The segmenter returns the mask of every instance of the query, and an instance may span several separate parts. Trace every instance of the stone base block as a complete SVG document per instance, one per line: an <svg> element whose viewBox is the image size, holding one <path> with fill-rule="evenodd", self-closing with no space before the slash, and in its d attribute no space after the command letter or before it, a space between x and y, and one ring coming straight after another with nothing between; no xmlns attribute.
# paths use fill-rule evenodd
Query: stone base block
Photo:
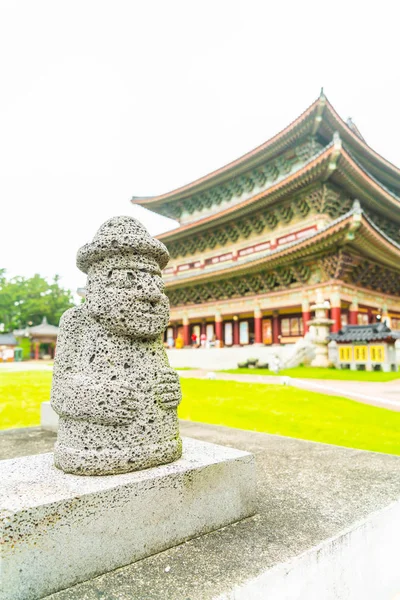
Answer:
<svg viewBox="0 0 400 600"><path fill-rule="evenodd" d="M41 403L41 427L46 430L51 431L57 431L58 427L58 422L59 418L57 414L52 408L49 401Z"/></svg>
<svg viewBox="0 0 400 600"><path fill-rule="evenodd" d="M217 529L254 514L256 505L255 464L253 454L190 439L184 439L182 459L170 464L138 472L113 476L85 477L67 474L54 467L52 453L0 461L0 500L3 547L1 570L2 580L0 600L30 600L38 598L159 552L194 537Z"/></svg>

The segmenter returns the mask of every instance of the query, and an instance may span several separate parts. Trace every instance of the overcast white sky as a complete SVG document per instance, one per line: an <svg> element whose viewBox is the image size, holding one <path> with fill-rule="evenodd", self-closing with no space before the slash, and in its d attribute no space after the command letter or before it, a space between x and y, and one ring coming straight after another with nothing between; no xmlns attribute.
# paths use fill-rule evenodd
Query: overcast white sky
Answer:
<svg viewBox="0 0 400 600"><path fill-rule="evenodd" d="M252 1L96 0L0 0L0 196L1 200L0 263L10 275L61 274L64 286L75 289L86 281L74 264L78 247L90 240L101 223L111 216L125 214L137 216L154 235L171 227L175 223L130 204L131 195L150 195L167 192L229 162L263 142L296 118L318 96L321 86L343 119L351 116L372 148L400 166L399 8L397 2Z"/></svg>

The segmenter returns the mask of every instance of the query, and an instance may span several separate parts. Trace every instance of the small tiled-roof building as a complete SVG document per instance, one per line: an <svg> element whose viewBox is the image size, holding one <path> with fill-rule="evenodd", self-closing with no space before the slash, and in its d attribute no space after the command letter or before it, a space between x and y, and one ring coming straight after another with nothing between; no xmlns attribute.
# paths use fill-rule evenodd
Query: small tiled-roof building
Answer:
<svg viewBox="0 0 400 600"><path fill-rule="evenodd" d="M18 345L18 343L15 337L12 333L3 333L5 334L0 334L0 347L2 346L6 346L13 347Z"/></svg>
<svg viewBox="0 0 400 600"><path fill-rule="evenodd" d="M188 346L193 333L214 337L229 345L294 343L307 331L311 305L319 289L331 306L332 331L337 332L346 324L371 324L380 316L391 322L391 327L400 329L400 170L369 147L353 121L344 122L322 92L306 111L273 138L229 164L197 180L171 192L151 197L133 197L132 202L179 221L179 227L158 236L167 246L172 259L163 274L171 307L171 321L167 337L180 335Z"/></svg>
<svg viewBox="0 0 400 600"><path fill-rule="evenodd" d="M15 337L12 333L4 333L0 335L0 362L6 362L14 360L14 354L15 348L19 345Z"/></svg>
<svg viewBox="0 0 400 600"><path fill-rule="evenodd" d="M338 349L338 365L343 368L374 370L378 369L386 371L397 370L395 342L400 339L400 331L392 331L385 322L358 326L348 325L336 333L330 333L330 339L336 342Z"/></svg>
<svg viewBox="0 0 400 600"><path fill-rule="evenodd" d="M365 343L374 341L385 341L389 343L395 343L400 337L400 331L393 331L384 323L376 323L368 325L356 326L348 325L337 333L333 333L330 335L330 339L340 343L363 342Z"/></svg>

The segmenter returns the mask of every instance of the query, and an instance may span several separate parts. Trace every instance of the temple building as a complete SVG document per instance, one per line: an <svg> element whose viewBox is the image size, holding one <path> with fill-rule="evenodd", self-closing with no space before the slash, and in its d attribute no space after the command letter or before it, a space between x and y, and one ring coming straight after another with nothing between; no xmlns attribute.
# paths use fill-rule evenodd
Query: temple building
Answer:
<svg viewBox="0 0 400 600"><path fill-rule="evenodd" d="M167 246L172 259L163 274L171 306L171 321L167 337L182 337L185 345L190 345L193 334L229 345L294 343L306 332L311 315L310 309L319 289L330 305L330 317L333 321L332 332L337 332L346 324L366 324L385 320L392 330L400 329L400 170L369 147L352 121L343 122L322 91L320 96L301 116L264 144L231 163L177 190L154 197L133 197L132 202L179 221L179 227L158 236Z"/></svg>

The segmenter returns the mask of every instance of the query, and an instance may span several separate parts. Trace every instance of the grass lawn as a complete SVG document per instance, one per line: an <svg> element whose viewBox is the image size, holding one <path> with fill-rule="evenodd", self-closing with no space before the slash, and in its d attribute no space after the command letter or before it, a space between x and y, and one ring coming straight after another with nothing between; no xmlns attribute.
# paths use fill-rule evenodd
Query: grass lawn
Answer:
<svg viewBox="0 0 400 600"><path fill-rule="evenodd" d="M184 398L179 410L179 417L184 419L269 433L356 448L400 455L400 413L355 402L351 400L284 386L210 380L181 379Z"/></svg>
<svg viewBox="0 0 400 600"><path fill-rule="evenodd" d="M278 376L287 375L296 378L323 379L340 380L351 380L373 382L385 382L400 379L400 372L388 372L388 373L376 371L366 372L368 371L355 371L327 368L301 366L290 369L284 369L279 372ZM268 369L246 368L238 368L221 371L224 372L238 374L252 374L276 376L276 374Z"/></svg>
<svg viewBox="0 0 400 600"><path fill-rule="evenodd" d="M400 413L365 405L349 400L285 386L191 379L181 379L184 398L179 410L179 418L275 434L356 448L400 455ZM39 371L0 373L0 429L40 425L40 403L50 398L51 373Z"/></svg>
<svg viewBox="0 0 400 600"><path fill-rule="evenodd" d="M52 372L42 371L22 371L20 372L4 372L0 373L0 429L15 428L40 425L40 406L42 402L50 399L50 391L52 376Z"/></svg>

